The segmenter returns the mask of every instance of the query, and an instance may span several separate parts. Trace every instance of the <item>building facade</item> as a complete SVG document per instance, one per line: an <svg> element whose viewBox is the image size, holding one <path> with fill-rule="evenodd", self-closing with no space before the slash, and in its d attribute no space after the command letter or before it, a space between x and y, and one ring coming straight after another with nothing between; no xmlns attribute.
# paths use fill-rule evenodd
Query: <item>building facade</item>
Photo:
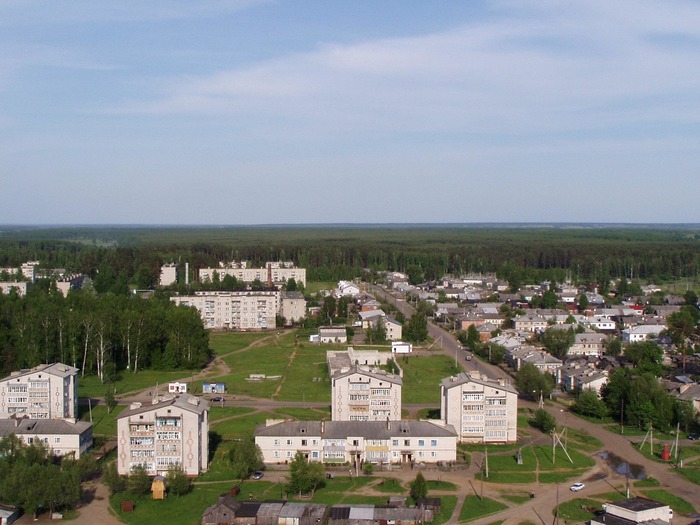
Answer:
<svg viewBox="0 0 700 525"><path fill-rule="evenodd" d="M0 380L0 419L5 419L11 417L26 417L32 419L76 419L78 414L77 375L78 369L60 363L40 365L31 369L14 372L9 376Z"/></svg>
<svg viewBox="0 0 700 525"><path fill-rule="evenodd" d="M273 421L256 429L255 441L262 451L265 463L282 463L291 461L299 450L310 461L329 463L348 463L356 468L364 462L379 464L423 462L427 463L452 462L456 460L457 434L452 426L433 421L385 421L363 422L337 421Z"/></svg>
<svg viewBox="0 0 700 525"><path fill-rule="evenodd" d="M517 391L501 379L496 380L483 377L477 371L468 375L463 373L444 379L441 384L441 418L448 424L455 428L460 442L479 443L511 443L517 441Z"/></svg>
<svg viewBox="0 0 700 525"><path fill-rule="evenodd" d="M338 371L332 375L332 421L376 421L401 420L401 410L402 380L399 376L377 369L370 370L354 365L349 369L345 369Z"/></svg>
<svg viewBox="0 0 700 525"><path fill-rule="evenodd" d="M169 264L164 264L161 268L159 279L159 286L168 286L177 283L178 277L178 266L174 263L167 263Z"/></svg>
<svg viewBox="0 0 700 525"><path fill-rule="evenodd" d="M205 328L216 329L249 330L262 330L276 327L276 316L280 307L280 291L211 291L209 292L197 292L192 296L177 296L171 297L172 301L179 305L194 307L199 311Z"/></svg>
<svg viewBox="0 0 700 525"><path fill-rule="evenodd" d="M289 324L298 322L302 320L306 317L306 300L301 292L292 291L288 292L282 292L281 299L281 315Z"/></svg>
<svg viewBox="0 0 700 525"><path fill-rule="evenodd" d="M146 405L135 403L119 415L117 420L118 434L118 450L117 465L119 474L127 476L135 466L144 466L149 475L164 475L171 467L180 466L188 476L196 476L208 469L208 443L209 421L208 416L209 406L207 401L188 394L180 394L163 399L157 398L155 403Z"/></svg>
<svg viewBox="0 0 700 525"><path fill-rule="evenodd" d="M306 287L306 268L298 268L290 261L273 261L265 263L265 266L261 268L249 268L246 261L223 264L218 268L203 268L199 270L199 278L200 282L213 282L215 272L220 280L229 275L244 283L251 283L257 280L263 283L269 283L279 286L286 284L290 278Z"/></svg>
<svg viewBox="0 0 700 525"><path fill-rule="evenodd" d="M73 422L66 420L51 420L41 419L14 418L10 419L0 420L0 438L13 434L29 445L37 441L41 442L55 456L73 455L77 460L85 453L91 450L93 443L92 424L88 422Z"/></svg>

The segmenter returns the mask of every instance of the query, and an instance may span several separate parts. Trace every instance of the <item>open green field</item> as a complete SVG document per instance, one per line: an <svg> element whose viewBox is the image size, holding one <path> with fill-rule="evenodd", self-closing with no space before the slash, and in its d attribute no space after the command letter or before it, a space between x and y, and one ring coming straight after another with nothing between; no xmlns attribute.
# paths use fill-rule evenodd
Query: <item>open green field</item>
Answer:
<svg viewBox="0 0 700 525"><path fill-rule="evenodd" d="M398 364L404 370L403 381L403 396L402 402L406 404L427 403L440 404L440 384L442 380L458 371L455 367L454 360L444 355L435 355L433 356L409 356L405 359L399 359Z"/></svg>
<svg viewBox="0 0 700 525"><path fill-rule="evenodd" d="M167 382L178 381L191 382L192 374L200 371L180 370L165 371L161 370L142 370L135 374L128 371L120 371L115 381L109 384L117 397L150 389L154 391L158 386L161 393L167 389ZM80 397L104 397L108 387L107 384L102 383L96 375L89 375L79 378L78 387Z"/></svg>
<svg viewBox="0 0 700 525"><path fill-rule="evenodd" d="M509 507L497 501L488 498L480 499L479 497L472 495L467 495L459 515L459 522L468 521L497 512Z"/></svg>

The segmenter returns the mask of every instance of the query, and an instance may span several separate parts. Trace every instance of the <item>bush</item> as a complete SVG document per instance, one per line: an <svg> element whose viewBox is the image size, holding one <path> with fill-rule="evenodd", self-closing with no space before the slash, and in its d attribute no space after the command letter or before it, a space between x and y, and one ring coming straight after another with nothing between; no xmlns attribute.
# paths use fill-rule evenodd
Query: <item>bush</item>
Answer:
<svg viewBox="0 0 700 525"><path fill-rule="evenodd" d="M543 409L540 409L534 412L533 425L544 433L548 433L554 430L556 425L556 421L554 417Z"/></svg>

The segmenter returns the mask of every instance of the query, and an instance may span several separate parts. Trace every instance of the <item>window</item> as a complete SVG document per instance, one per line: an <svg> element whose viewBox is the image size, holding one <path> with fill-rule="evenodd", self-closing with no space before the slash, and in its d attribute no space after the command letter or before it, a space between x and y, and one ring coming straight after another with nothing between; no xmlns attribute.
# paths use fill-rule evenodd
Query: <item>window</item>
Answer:
<svg viewBox="0 0 700 525"><path fill-rule="evenodd" d="M280 451L276 450L275 450L273 455L274 455L275 458L279 458L280 456Z"/></svg>
<svg viewBox="0 0 700 525"><path fill-rule="evenodd" d="M279 446L280 444L280 439L275 439L274 442L274 446Z"/></svg>
<svg viewBox="0 0 700 525"><path fill-rule="evenodd" d="M286 442L287 445L291 446L292 444L292 439L287 439Z"/></svg>
<svg viewBox="0 0 700 525"><path fill-rule="evenodd" d="M410 439L406 439L405 441L404 439L404 446L410 446Z"/></svg>
<svg viewBox="0 0 700 525"><path fill-rule="evenodd" d="M437 439L432 439L430 444L432 448L433 447L437 447L438 442Z"/></svg>
<svg viewBox="0 0 700 525"><path fill-rule="evenodd" d="M313 451L312 454L312 458L317 459L318 459L318 455L319 456L317 451Z"/></svg>
<svg viewBox="0 0 700 525"><path fill-rule="evenodd" d="M392 445L394 446L398 446L399 444L399 440L397 439L393 439L392 441Z"/></svg>
<svg viewBox="0 0 700 525"><path fill-rule="evenodd" d="M419 439L418 442L418 446L420 447L424 447L425 445L425 440L421 439Z"/></svg>
<svg viewBox="0 0 700 525"><path fill-rule="evenodd" d="M54 437L54 444L60 444L61 442L61 437Z"/></svg>
<svg viewBox="0 0 700 525"><path fill-rule="evenodd" d="M307 441L306 439L302 439L301 442L301 446L307 446Z"/></svg>

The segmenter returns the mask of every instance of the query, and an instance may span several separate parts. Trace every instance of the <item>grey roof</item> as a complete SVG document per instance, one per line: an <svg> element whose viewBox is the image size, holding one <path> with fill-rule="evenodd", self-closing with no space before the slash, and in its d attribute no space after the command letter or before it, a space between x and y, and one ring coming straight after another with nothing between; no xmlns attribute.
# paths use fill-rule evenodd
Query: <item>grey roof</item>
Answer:
<svg viewBox="0 0 700 525"><path fill-rule="evenodd" d="M337 372L333 375L333 379L340 379L355 374L359 374L374 378L374 379L387 381L393 384L402 385L402 378L399 376L388 372L380 371L375 372L361 368L355 365L350 370L343 372Z"/></svg>
<svg viewBox="0 0 700 525"><path fill-rule="evenodd" d="M325 422L317 421L287 421L267 426L261 425L256 428L255 435L272 437L279 436L316 436L326 439L345 439L350 436L371 439L389 439L401 436L428 437L448 437L457 436L452 425L441 426L429 421L329 421Z"/></svg>
<svg viewBox="0 0 700 525"><path fill-rule="evenodd" d="M279 518L294 518L311 517L322 518L326 512L327 506L322 504L306 503L286 502L279 513Z"/></svg>
<svg viewBox="0 0 700 525"><path fill-rule="evenodd" d="M146 404L137 408L124 410L117 418L117 419L150 412L170 406L174 406L200 415L209 409L209 402L203 398L199 398L190 394L182 393L154 404ZM196 404L190 400L196 400Z"/></svg>
<svg viewBox="0 0 700 525"><path fill-rule="evenodd" d="M13 434L18 435L56 435L60 434L67 435L72 434L79 435L92 427L92 423L79 421L75 423L71 423L61 419L30 419L26 418L16 419L0 419L0 436L5 436Z"/></svg>
<svg viewBox="0 0 700 525"><path fill-rule="evenodd" d="M621 501L609 503L607 507L614 506L637 512L668 506L667 504L662 503L647 498L639 497L631 498Z"/></svg>
<svg viewBox="0 0 700 525"><path fill-rule="evenodd" d="M441 385L445 387L446 389L472 382L484 386L506 391L510 393L518 394L517 390L509 384L500 385L496 379L478 378L473 377L464 373L460 373L455 376L451 376L442 380Z"/></svg>
<svg viewBox="0 0 700 525"><path fill-rule="evenodd" d="M63 378L77 374L79 369L60 363L55 363L51 364L42 364L30 369L23 369L17 372L13 372L11 375L0 380L1 381L9 379L13 379L24 376L40 372L45 372Z"/></svg>

